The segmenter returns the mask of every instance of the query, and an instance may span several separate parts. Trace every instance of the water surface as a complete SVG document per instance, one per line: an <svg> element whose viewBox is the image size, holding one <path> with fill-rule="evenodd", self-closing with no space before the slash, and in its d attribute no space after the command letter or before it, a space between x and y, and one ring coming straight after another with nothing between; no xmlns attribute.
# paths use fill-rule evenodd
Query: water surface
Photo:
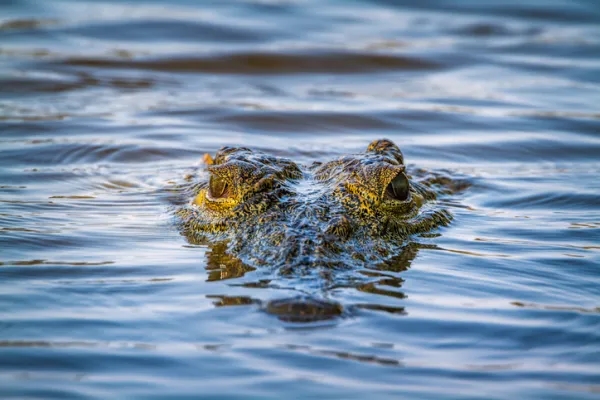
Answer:
<svg viewBox="0 0 600 400"><path fill-rule="evenodd" d="M15 0L0 2L0 398L135 398L278 399L283 398L596 399L600 388L600 16L597 1L402 1L378 0L317 2L312 0L168 1L51 1ZM203 154L227 145L246 146L307 163L363 150L370 141L385 136L400 145L411 168L442 172L469 187L443 200L455 220L428 237L413 237L386 268L367 265L355 273L362 283L329 291L330 298L354 310L338 320L306 326L285 323L263 311L256 303L301 294L304 286L270 271L242 264L219 245L192 245L177 230L172 211L176 197L171 189L200 164Z"/></svg>

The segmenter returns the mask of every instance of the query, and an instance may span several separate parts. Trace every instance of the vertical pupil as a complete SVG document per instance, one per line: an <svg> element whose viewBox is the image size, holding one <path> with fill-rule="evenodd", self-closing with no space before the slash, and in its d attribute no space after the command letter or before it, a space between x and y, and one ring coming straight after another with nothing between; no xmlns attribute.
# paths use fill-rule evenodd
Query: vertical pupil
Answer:
<svg viewBox="0 0 600 400"><path fill-rule="evenodd" d="M225 191L227 186L226 182L219 178L214 176L210 176L209 187L211 196L216 198L221 197L223 197L223 195Z"/></svg>
<svg viewBox="0 0 600 400"><path fill-rule="evenodd" d="M408 179L403 173L399 173L390 183L387 188L388 194L393 198L399 200L404 200L408 197L409 189L409 184Z"/></svg>

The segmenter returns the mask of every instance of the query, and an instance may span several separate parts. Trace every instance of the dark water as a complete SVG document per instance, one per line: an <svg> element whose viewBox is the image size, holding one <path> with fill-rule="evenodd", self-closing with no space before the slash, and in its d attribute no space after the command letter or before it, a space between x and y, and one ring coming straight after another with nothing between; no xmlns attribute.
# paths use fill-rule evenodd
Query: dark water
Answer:
<svg viewBox="0 0 600 400"><path fill-rule="evenodd" d="M122 398L291 399L295 398L546 399L597 399L600 393L600 9L598 1L369 1L251 0L241 1L66 1L0 0L0 398ZM301 293L303 287L289 285L275 273L240 265L217 246L193 246L177 232L169 188L198 165L203 154L225 145L243 145L308 163L362 150L372 139L388 137L400 145L411 167L443 172L472 186L445 201L455 220L435 237L414 237L397 256L396 269L355 271L368 282L331 291L331 298L346 306L363 305L349 316L327 323L304 326L283 323L252 303ZM279 288L255 284L265 279L277 279Z"/></svg>

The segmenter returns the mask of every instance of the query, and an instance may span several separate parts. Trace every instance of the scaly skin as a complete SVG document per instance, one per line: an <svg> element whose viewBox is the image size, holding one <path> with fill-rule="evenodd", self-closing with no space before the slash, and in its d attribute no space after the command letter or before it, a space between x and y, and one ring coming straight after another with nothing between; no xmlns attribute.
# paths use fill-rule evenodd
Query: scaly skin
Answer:
<svg viewBox="0 0 600 400"><path fill-rule="evenodd" d="M193 243L224 241L228 243L228 252L249 265L256 267L269 266L285 274L302 274L317 270L328 271L381 263L398 253L410 235L427 232L449 223L451 216L446 210L434 208L435 192L425 185L409 180L405 172L404 158L399 148L391 141L383 139L372 142L364 153L349 155L324 163L317 162L307 167L300 167L291 160L268 155L245 148L221 148L214 159L207 157L210 181L200 183L193 201L178 211L183 234Z"/></svg>
<svg viewBox="0 0 600 400"><path fill-rule="evenodd" d="M291 160L268 155L245 148L222 148L208 167L211 179L198 185L199 190L192 203L179 211L184 235L193 243L208 240L229 240L229 251L250 265L269 265L287 271L321 266L336 267L351 266L357 263L384 261L409 235L429 231L450 221L450 214L443 210L436 210L428 206L435 197L435 193L417 182L409 182L406 177L403 156L399 148L390 141L385 139L372 142L364 153L346 156L326 163L316 163L303 170ZM400 193L394 194L389 185L398 176L398 188L408 185L408 194Z"/></svg>

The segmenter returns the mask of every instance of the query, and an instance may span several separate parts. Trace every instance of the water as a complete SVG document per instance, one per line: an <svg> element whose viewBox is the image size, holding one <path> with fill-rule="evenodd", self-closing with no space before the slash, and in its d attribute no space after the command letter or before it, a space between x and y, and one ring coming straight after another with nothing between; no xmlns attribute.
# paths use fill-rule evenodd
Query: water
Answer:
<svg viewBox="0 0 600 400"><path fill-rule="evenodd" d="M183 1L62 1L0 1L0 398L135 398L278 399L282 398L597 399L600 388L600 106L600 6L597 1L405 1L377 0L320 2L309 0ZM400 145L411 168L439 171L470 186L445 201L455 220L432 237L414 237L387 270L366 267L355 275L369 278L366 284L335 289L329 295L344 306L357 306L352 313L333 322L303 326L285 323L263 311L256 302L300 294L303 284L240 263L221 247L190 245L174 225L172 187L201 162L202 155L225 145L246 146L307 163L361 150L371 141L385 136ZM279 289L261 284L264 279L277 279Z"/></svg>

